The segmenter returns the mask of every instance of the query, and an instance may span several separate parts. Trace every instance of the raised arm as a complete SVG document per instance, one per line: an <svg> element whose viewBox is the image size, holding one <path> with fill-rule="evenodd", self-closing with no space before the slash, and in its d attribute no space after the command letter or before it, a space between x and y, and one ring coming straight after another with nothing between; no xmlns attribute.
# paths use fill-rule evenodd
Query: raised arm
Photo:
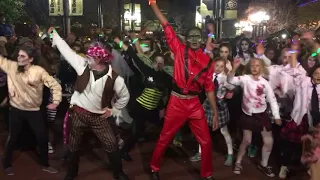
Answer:
<svg viewBox="0 0 320 180"><path fill-rule="evenodd" d="M148 66L140 60L140 59L137 55L137 54L133 49L132 47L128 47L127 45L123 44L123 43L119 38L115 38L114 41L118 44L119 44L122 49L127 53L129 57L131 57L133 61L134 61L138 68L141 72L143 74L146 76L148 76L149 73L150 75L150 71L153 71L153 69Z"/></svg>
<svg viewBox="0 0 320 180"><path fill-rule="evenodd" d="M271 64L271 60L264 55L265 50L263 44L261 43L259 43L256 48L256 50L257 54L254 54L255 58L259 58L259 59L263 60L266 66L270 66Z"/></svg>
<svg viewBox="0 0 320 180"><path fill-rule="evenodd" d="M241 60L239 59L234 59L234 66L233 68L227 76L227 82L232 85L238 86L242 84L242 80L244 76L233 77L235 76L236 69L237 70L241 63Z"/></svg>
<svg viewBox="0 0 320 180"><path fill-rule="evenodd" d="M159 8L156 2L156 0L149 0L149 3L154 12L164 29L164 33L167 41L167 43L169 47L172 51L175 55L176 54L179 48L182 44L178 38L177 38L176 34L173 29L169 24L167 19L166 18L162 13Z"/></svg>
<svg viewBox="0 0 320 180"><path fill-rule="evenodd" d="M57 46L58 49L67 62L72 66L77 73L78 75L82 75L86 67L86 65L87 63L85 58L79 55L70 48L69 46L59 35L53 28L50 28L48 32L52 34L53 43L53 46Z"/></svg>
<svg viewBox="0 0 320 180"><path fill-rule="evenodd" d="M10 74L10 72L16 72L17 68L17 62L9 60L6 58L0 55L0 69L2 69L5 73Z"/></svg>

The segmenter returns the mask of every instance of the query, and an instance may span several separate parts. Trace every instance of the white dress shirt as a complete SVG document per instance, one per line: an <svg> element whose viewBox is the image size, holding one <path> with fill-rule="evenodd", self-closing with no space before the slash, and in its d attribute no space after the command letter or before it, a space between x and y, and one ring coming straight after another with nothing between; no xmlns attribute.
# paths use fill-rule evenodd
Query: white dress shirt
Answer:
<svg viewBox="0 0 320 180"><path fill-rule="evenodd" d="M92 71L90 71L90 76L89 81L85 90L81 93L75 91L71 98L71 104L76 105L87 110L88 111L93 113L102 114L106 112L107 108L103 109L101 107L101 101L104 88L106 81L109 77L113 78L112 75L112 68L110 64L108 74L95 81L94 75ZM79 76L83 74L85 69L88 65L87 59L75 53L67 44L57 33L53 33L53 45L56 45L62 55L65 59L75 70ZM115 81L114 88L115 96L112 102L112 107L111 112L112 116L121 116L121 109L125 107L129 100L130 96L128 90L122 77L118 76Z"/></svg>
<svg viewBox="0 0 320 180"><path fill-rule="evenodd" d="M230 84L235 85L241 86L243 90L242 111L246 114L250 116L253 114L258 113L262 113L266 111L267 107L267 102L269 102L272 112L273 115L275 119L280 119L279 108L275 95L268 81L262 77L261 76L256 80L250 75L246 75L234 77L234 75L230 74L229 74L227 79Z"/></svg>
<svg viewBox="0 0 320 180"><path fill-rule="evenodd" d="M225 96L227 92L227 90L231 90L235 87L227 82L227 77L225 73L220 73L218 74L214 73L213 76L213 83L216 77L217 78L218 84L219 84L217 92L217 98L220 99L224 99Z"/></svg>

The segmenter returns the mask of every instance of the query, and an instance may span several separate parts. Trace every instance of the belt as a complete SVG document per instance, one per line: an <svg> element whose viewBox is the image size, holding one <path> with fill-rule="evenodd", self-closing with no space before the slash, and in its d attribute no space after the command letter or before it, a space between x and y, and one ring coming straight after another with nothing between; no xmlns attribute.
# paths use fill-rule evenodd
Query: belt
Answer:
<svg viewBox="0 0 320 180"><path fill-rule="evenodd" d="M181 99L192 99L199 96L196 95L186 95L180 94L176 92L172 91L171 94Z"/></svg>
<svg viewBox="0 0 320 180"><path fill-rule="evenodd" d="M75 112L82 113L93 116L100 116L103 114L99 114L90 112L83 108L76 105L71 105L70 107L71 111Z"/></svg>
<svg viewBox="0 0 320 180"><path fill-rule="evenodd" d="M201 93L200 92L192 91L187 91L179 87L178 87L176 83L174 83L172 87L172 91L176 92L177 94L184 95L190 95L197 96Z"/></svg>

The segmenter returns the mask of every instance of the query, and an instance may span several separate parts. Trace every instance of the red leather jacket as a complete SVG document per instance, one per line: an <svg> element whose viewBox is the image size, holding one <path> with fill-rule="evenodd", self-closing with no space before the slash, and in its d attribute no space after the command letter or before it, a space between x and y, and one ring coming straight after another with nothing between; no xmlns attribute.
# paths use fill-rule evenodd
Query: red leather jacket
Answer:
<svg viewBox="0 0 320 180"><path fill-rule="evenodd" d="M210 67L197 78L196 77L200 72L200 71L208 66L210 59L211 58L202 52L201 48L195 51L189 48L188 49L188 61L187 65L188 67L186 72L185 65L186 49L186 45L182 44L176 35L172 27L168 25L163 25L164 29L165 36L169 47L174 54L174 70L173 77L174 81L178 87L182 89L186 94L191 91L194 92L200 92L204 88L206 92L213 91L214 89L213 79L214 67L214 63L211 63ZM189 80L186 80L186 74L187 74ZM194 79L198 79L195 81Z"/></svg>

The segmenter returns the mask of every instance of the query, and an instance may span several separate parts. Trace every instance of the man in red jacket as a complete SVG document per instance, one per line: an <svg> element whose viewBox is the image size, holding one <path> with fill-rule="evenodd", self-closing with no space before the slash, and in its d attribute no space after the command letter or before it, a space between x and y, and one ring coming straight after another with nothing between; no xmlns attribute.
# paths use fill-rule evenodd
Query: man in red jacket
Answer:
<svg viewBox="0 0 320 180"><path fill-rule="evenodd" d="M163 26L168 45L175 56L174 59L174 72L173 76L174 82L170 99L167 108L163 128L156 146L154 152L150 165L152 170L152 180L159 180L159 175L158 173L164 152L176 133L184 123L188 122L191 129L197 140L201 146L202 153L201 176L202 178L212 180L212 145L209 130L206 119L204 115L204 110L199 100L198 96L202 89L204 88L214 111L214 129L218 127L217 111L214 90L214 85L212 81L214 69L209 57L200 49L202 38L202 31L198 28L192 28L187 33L187 45L182 44L177 37L174 31L158 7L155 0L149 0L149 3L160 22Z"/></svg>

